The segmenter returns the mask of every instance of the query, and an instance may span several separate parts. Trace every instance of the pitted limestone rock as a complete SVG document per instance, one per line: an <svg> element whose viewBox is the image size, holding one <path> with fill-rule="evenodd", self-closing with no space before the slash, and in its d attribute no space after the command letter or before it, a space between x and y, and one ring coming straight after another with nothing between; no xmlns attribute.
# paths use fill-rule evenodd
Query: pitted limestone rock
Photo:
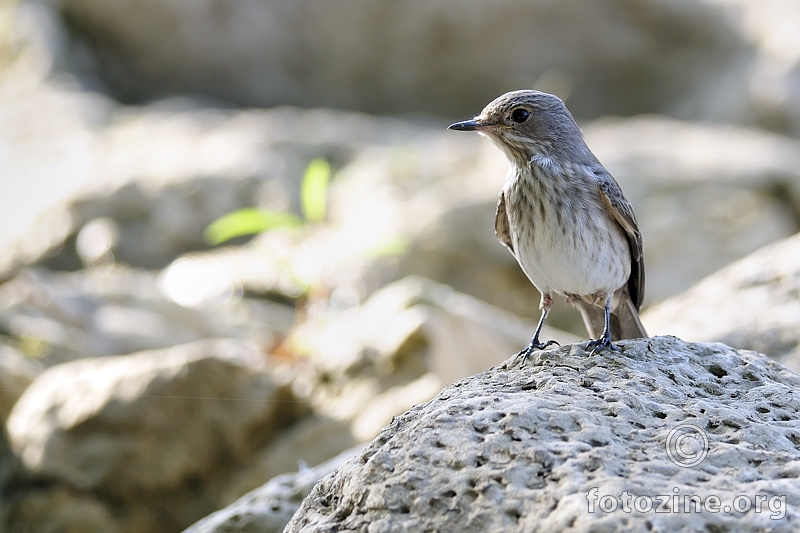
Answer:
<svg viewBox="0 0 800 533"><path fill-rule="evenodd" d="M759 354L736 350L720 344L688 343L671 336L619 342L620 349L590 356L583 349L586 343L535 353L525 366L516 359L448 387L436 398L395 419L362 453L316 485L288 526L286 532L361 531L586 531L723 531L752 530L793 531L800 527L800 424L795 417L800 407L800 376ZM679 463L705 455L700 433L686 436L668 455L666 444L689 425L697 428L708 441L707 454L695 467L683 467ZM695 513L698 500L707 508Z"/></svg>

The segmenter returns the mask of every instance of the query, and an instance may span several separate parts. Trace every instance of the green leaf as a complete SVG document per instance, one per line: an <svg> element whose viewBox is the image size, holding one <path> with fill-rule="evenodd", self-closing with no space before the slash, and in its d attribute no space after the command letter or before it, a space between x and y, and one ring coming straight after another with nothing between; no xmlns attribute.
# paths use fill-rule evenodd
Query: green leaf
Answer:
<svg viewBox="0 0 800 533"><path fill-rule="evenodd" d="M265 210L254 208L244 208L227 214L212 222L206 229L204 234L206 241L212 245L217 245L234 238L246 235L250 235L276 228L301 226L302 222L299 218L289 213Z"/></svg>
<svg viewBox="0 0 800 533"><path fill-rule="evenodd" d="M408 240L401 236L397 235L393 235L386 238L375 246L367 250L364 256L372 258L385 257L401 255L407 251L409 246Z"/></svg>
<svg viewBox="0 0 800 533"><path fill-rule="evenodd" d="M302 181L300 195L302 212L307 222L318 223L324 222L327 216L327 212L328 190L331 173L330 165L325 159L317 158L310 162L305 171Z"/></svg>

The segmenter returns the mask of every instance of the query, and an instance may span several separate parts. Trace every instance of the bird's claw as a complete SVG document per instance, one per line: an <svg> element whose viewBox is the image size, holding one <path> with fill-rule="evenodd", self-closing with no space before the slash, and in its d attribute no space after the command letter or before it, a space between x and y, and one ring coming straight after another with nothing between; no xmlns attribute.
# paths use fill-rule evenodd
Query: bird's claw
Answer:
<svg viewBox="0 0 800 533"><path fill-rule="evenodd" d="M524 365L528 358L534 350L542 350L547 348L552 345L560 346L560 343L554 340L550 340L543 343L538 341L538 339L533 339L528 346L516 354L515 358L522 357L522 364Z"/></svg>
<svg viewBox="0 0 800 533"><path fill-rule="evenodd" d="M606 348L609 348L614 351L618 351L620 349L611 342L610 334L609 336L604 335L599 338L591 341L587 344L586 350L591 350L589 355L592 356L596 353Z"/></svg>

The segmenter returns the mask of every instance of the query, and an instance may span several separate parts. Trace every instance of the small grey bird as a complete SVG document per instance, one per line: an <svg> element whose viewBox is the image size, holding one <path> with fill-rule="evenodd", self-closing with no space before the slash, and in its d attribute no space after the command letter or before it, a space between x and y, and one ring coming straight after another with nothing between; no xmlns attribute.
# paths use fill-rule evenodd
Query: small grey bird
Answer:
<svg viewBox="0 0 800 533"><path fill-rule="evenodd" d="M618 184L586 145L579 127L561 99L554 95L532 90L508 92L494 100L474 119L452 124L449 129L461 131L476 131L492 140L506 154L510 168L499 196L495 224L497 237L512 253L529 279L541 293L541 318L528 347L519 353L525 361L533 350L545 348L556 341L539 342L539 336L551 307L553 294L561 294L579 308L591 339L587 348L594 352L608 347L615 348L611 340L648 337L637 315L643 299L645 276L641 236L632 207L623 194Z"/></svg>

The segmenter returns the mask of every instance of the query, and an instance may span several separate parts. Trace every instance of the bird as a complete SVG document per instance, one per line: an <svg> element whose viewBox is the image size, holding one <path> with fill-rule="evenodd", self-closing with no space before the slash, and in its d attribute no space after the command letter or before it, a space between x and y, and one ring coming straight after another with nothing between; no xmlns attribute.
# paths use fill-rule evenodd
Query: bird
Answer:
<svg viewBox="0 0 800 533"><path fill-rule="evenodd" d="M559 96L535 90L518 90L503 94L488 104L477 117L449 125L450 130L476 132L490 139L505 155L510 165L498 198L495 222L496 237L513 254L526 276L541 294L539 322L528 346L517 354L525 362L532 353L558 343L553 340L542 342L538 339L556 294L563 296L580 311L590 337L586 350L592 355L604 349L619 350L612 341L648 337L638 313L644 297L645 273L641 233L631 204L625 197L620 186L589 148L578 125Z"/></svg>

